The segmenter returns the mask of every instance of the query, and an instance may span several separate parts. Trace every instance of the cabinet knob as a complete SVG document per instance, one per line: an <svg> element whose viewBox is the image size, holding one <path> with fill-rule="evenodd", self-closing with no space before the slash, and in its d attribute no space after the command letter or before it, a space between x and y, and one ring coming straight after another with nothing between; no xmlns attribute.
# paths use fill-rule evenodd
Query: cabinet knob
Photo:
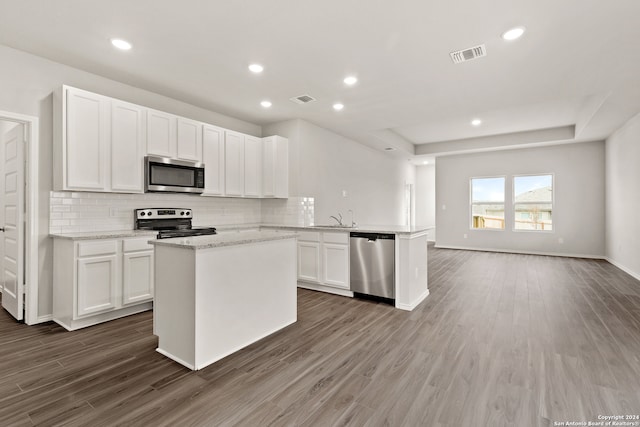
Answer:
<svg viewBox="0 0 640 427"><path fill-rule="evenodd" d="M4 232L5 230L5 228L4 227L0 227L0 232Z"/></svg>

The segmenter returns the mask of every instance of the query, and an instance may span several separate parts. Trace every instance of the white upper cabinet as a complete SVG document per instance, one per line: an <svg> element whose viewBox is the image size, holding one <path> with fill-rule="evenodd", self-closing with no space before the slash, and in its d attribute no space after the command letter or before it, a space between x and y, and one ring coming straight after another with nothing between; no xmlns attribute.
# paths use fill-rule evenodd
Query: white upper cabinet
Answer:
<svg viewBox="0 0 640 427"><path fill-rule="evenodd" d="M277 136L263 137L263 153L262 184L263 188L262 193L262 197L287 198L288 194L289 181L288 176L288 139Z"/></svg>
<svg viewBox="0 0 640 427"><path fill-rule="evenodd" d="M208 125L203 125L202 132L202 152L203 162L205 166L205 190L203 195L209 195L220 196L224 195L225 185L224 187L225 173L225 158L224 129Z"/></svg>
<svg viewBox="0 0 640 427"><path fill-rule="evenodd" d="M177 117L173 115L155 110L147 109L147 142L146 151L148 155L153 155L158 156L175 158L177 153L177 134L176 129L177 121Z"/></svg>
<svg viewBox="0 0 640 427"><path fill-rule="evenodd" d="M62 188L70 190L104 191L107 187L109 128L109 99L105 97L77 89L70 89L62 96L66 98L66 103L63 102L63 117L66 112L66 124L63 119L63 133L61 141L61 148L63 159L61 164L63 179Z"/></svg>
<svg viewBox="0 0 640 427"><path fill-rule="evenodd" d="M202 123L181 117L177 117L177 141L176 158L184 160L189 160L198 162L202 162Z"/></svg>
<svg viewBox="0 0 640 427"><path fill-rule="evenodd" d="M54 190L139 193L143 191L143 167L144 121L145 111L142 107L70 87L64 87L55 96L60 99L54 106Z"/></svg>
<svg viewBox="0 0 640 427"><path fill-rule="evenodd" d="M113 99L111 103L111 190L126 192L143 192L143 164L142 160L144 143L144 122L145 112L142 107Z"/></svg>
<svg viewBox="0 0 640 427"><path fill-rule="evenodd" d="M202 123L167 113L149 109L147 113L147 155L175 158L185 160L201 162L202 158Z"/></svg>
<svg viewBox="0 0 640 427"><path fill-rule="evenodd" d="M244 139L245 141L245 150L244 169L245 173L244 184L244 197L260 197L262 192L262 139L246 135Z"/></svg>
<svg viewBox="0 0 640 427"><path fill-rule="evenodd" d="M78 191L140 193L144 192L144 156L149 155L205 163L205 196L288 198L289 183L288 170L288 139L277 136L260 138L233 131L67 86L54 91L54 191Z"/></svg>
<svg viewBox="0 0 640 427"><path fill-rule="evenodd" d="M226 131L225 134L225 195L230 196L243 196L244 192L245 184L244 180L245 176L244 169L245 162L244 141L244 135L236 132ZM206 168L205 175L206 177Z"/></svg>

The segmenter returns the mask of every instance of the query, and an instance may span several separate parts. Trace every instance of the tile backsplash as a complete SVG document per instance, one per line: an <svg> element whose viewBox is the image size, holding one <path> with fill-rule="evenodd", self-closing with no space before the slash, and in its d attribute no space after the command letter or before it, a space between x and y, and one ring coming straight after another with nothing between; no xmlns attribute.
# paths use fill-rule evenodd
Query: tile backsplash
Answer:
<svg viewBox="0 0 640 427"><path fill-rule="evenodd" d="M266 224L291 225L313 225L314 221L314 197L291 197L287 199L262 199L261 214L262 222Z"/></svg>
<svg viewBox="0 0 640 427"><path fill-rule="evenodd" d="M50 233L123 230L132 229L134 225L133 214L134 209L151 207L192 208L194 217L193 222L195 226L209 226L254 223L270 223L288 225L308 225L313 223L313 198L297 197L282 200L278 199L250 199L207 197L167 193L126 194L77 192L50 192Z"/></svg>

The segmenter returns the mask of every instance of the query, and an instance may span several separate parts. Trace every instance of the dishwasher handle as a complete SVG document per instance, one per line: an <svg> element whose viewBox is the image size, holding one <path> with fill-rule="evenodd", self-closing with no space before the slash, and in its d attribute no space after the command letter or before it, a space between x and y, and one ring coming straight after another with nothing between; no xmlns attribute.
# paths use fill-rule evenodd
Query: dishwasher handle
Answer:
<svg viewBox="0 0 640 427"><path fill-rule="evenodd" d="M351 232L350 235L351 238L362 238L367 239L371 242L375 242L377 240L395 240L395 234L379 233L354 232Z"/></svg>

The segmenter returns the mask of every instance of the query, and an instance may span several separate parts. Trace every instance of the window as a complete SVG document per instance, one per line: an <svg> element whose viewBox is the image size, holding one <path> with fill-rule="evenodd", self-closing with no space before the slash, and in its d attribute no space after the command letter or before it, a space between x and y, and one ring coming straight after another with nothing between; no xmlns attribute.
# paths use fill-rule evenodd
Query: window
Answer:
<svg viewBox="0 0 640 427"><path fill-rule="evenodd" d="M553 191L553 175L529 175L527 176L515 176L513 181L514 189L514 230L525 230L552 231Z"/></svg>
<svg viewBox="0 0 640 427"><path fill-rule="evenodd" d="M470 183L471 189L471 229L504 229L505 213L504 215L505 189L505 177L496 177L494 178L472 178Z"/></svg>

